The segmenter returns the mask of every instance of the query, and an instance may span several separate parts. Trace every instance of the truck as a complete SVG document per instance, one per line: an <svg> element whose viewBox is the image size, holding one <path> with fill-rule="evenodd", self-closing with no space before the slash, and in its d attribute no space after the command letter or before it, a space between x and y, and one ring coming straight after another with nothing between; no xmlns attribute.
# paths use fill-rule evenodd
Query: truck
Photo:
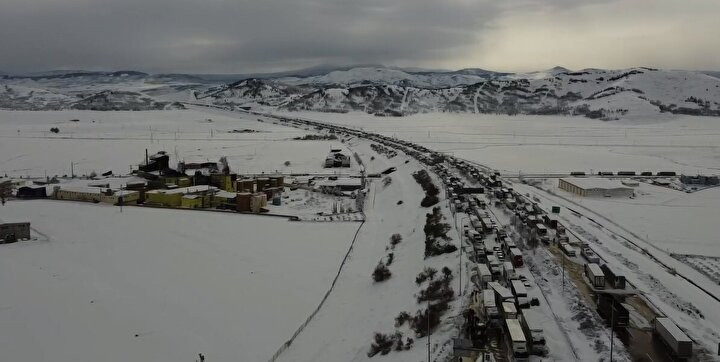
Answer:
<svg viewBox="0 0 720 362"><path fill-rule="evenodd" d="M671 350L671 354L676 358L687 358L692 356L692 341L673 321L665 317L657 317L654 322L654 335L659 337L666 346Z"/></svg>
<svg viewBox="0 0 720 362"><path fill-rule="evenodd" d="M510 361L528 361L529 355L527 345L527 339L520 323L517 319L507 319L505 322L505 328L507 332L507 336L508 350L511 355Z"/></svg>
<svg viewBox="0 0 720 362"><path fill-rule="evenodd" d="M493 250L493 254L487 256L487 263L492 275L497 277L501 276L502 272L501 265L497 257L494 253L494 251Z"/></svg>
<svg viewBox="0 0 720 362"><path fill-rule="evenodd" d="M510 302L503 302L501 303L502 307L502 312L504 319L517 319L518 315L518 312L516 307L514 303Z"/></svg>
<svg viewBox="0 0 720 362"><path fill-rule="evenodd" d="M544 335L544 332L542 326L542 321L540 315L534 309L525 309L520 312L520 319L525 335L528 340L529 351L531 354L543 356L547 355L549 352Z"/></svg>
<svg viewBox="0 0 720 362"><path fill-rule="evenodd" d="M495 296L495 292L490 289L482 289L482 298L483 312L487 321L490 322L497 322L500 317L497 306Z"/></svg>
<svg viewBox="0 0 720 362"><path fill-rule="evenodd" d="M503 262L503 278L508 284L510 280L511 280L519 278L518 277L516 271L512 263L508 261L504 261L506 262Z"/></svg>
<svg viewBox="0 0 720 362"><path fill-rule="evenodd" d="M491 282L487 284L491 289L495 291L496 300L500 302L515 302L515 298L511 291L497 282Z"/></svg>
<svg viewBox="0 0 720 362"><path fill-rule="evenodd" d="M486 264L477 264L476 269L479 287L480 289L484 289L487 287L487 283L492 282L492 274L490 270Z"/></svg>
<svg viewBox="0 0 720 362"><path fill-rule="evenodd" d="M527 291L525 287L523 282L519 280L511 280L510 284L512 292L516 300L517 305L521 308L529 308L530 306L529 299L527 295Z"/></svg>
<svg viewBox="0 0 720 362"><path fill-rule="evenodd" d="M585 273L592 286L597 289L604 289L605 285L605 276L602 270L598 264L594 263L586 263L584 269L585 269Z"/></svg>
<svg viewBox="0 0 720 362"><path fill-rule="evenodd" d="M611 294L598 294L597 307L598 314L606 320L610 324L616 327L625 327L629 325L630 318L628 309Z"/></svg>
<svg viewBox="0 0 720 362"><path fill-rule="evenodd" d="M602 264L601 268L605 276L606 282L614 289L625 289L626 285L626 280L624 276L616 273L606 264Z"/></svg>
<svg viewBox="0 0 720 362"><path fill-rule="evenodd" d="M576 252L574 248L567 243L563 243L560 243L560 247L563 252L568 256L574 257L575 255L576 257Z"/></svg>
<svg viewBox="0 0 720 362"><path fill-rule="evenodd" d="M592 263L599 264L600 260L598 256L594 252L591 248L590 248L586 246L581 248L581 255L590 263Z"/></svg>
<svg viewBox="0 0 720 362"><path fill-rule="evenodd" d="M518 248L514 247L509 249L509 254L510 260L513 264L513 266L517 268L523 266L523 257L522 253Z"/></svg>

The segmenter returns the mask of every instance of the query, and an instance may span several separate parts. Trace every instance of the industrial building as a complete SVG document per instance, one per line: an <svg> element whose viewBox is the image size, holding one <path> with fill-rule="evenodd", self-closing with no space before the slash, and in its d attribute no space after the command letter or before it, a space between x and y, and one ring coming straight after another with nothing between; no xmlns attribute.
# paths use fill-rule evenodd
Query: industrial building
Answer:
<svg viewBox="0 0 720 362"><path fill-rule="evenodd" d="M712 175L698 175L694 176L686 175L680 175L680 181L687 185L697 185L712 186L720 184L720 180L719 180L718 176Z"/></svg>
<svg viewBox="0 0 720 362"><path fill-rule="evenodd" d="M350 156L345 154L341 153L339 149L333 149L328 155L325 160L324 166L325 168L340 167L350 167L351 165Z"/></svg>
<svg viewBox="0 0 720 362"><path fill-rule="evenodd" d="M29 186L23 186L18 188L16 196L19 198L29 199L38 198L47 198L46 185L31 185Z"/></svg>
<svg viewBox="0 0 720 362"><path fill-rule="evenodd" d="M6 222L4 223L0 223L0 243L9 243L14 242L18 240L25 239L30 239L30 222Z"/></svg>
<svg viewBox="0 0 720 362"><path fill-rule="evenodd" d="M562 190L584 197L632 197L635 191L631 188L623 185L616 181L598 178L560 178L558 187Z"/></svg>
<svg viewBox="0 0 720 362"><path fill-rule="evenodd" d="M193 186L181 188L150 190L145 193L145 203L149 205L169 207L192 208L202 208L214 206L218 202L222 202L222 200L215 200L214 197L219 191L216 187L205 185Z"/></svg>
<svg viewBox="0 0 720 362"><path fill-rule="evenodd" d="M115 190L108 188L73 186L54 186L53 196L55 199L76 201L99 202L113 204L117 204L121 203L126 204L130 204L137 203L139 199L139 192L130 190Z"/></svg>
<svg viewBox="0 0 720 362"><path fill-rule="evenodd" d="M252 212L257 213L261 212L263 208L267 206L267 201L268 199L266 194L262 192L253 193L247 192L242 192L237 194L237 211L244 212Z"/></svg>

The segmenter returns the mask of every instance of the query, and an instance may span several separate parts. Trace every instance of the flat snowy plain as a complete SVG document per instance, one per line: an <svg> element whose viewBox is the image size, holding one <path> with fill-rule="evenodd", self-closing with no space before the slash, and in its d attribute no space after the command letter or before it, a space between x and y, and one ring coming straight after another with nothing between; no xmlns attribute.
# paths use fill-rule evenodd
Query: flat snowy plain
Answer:
<svg viewBox="0 0 720 362"><path fill-rule="evenodd" d="M0 251L0 350L7 361L194 361L201 352L211 361L266 361L317 305L330 284L359 224L355 222L323 223L299 223L280 218L206 212L125 207L121 213L119 207L57 201L11 201L0 209L0 218L29 219L36 230L48 237L35 233L39 240L3 245Z"/></svg>
<svg viewBox="0 0 720 362"><path fill-rule="evenodd" d="M568 173L572 171L655 171L668 170L680 173L718 173L720 169L720 119L715 117L641 118L617 121L603 121L580 117L546 116L511 116L501 115L428 113L395 118L391 117L377 117L362 113L334 114L314 112L285 113L285 114L352 126L419 143L437 151L446 152L462 158L478 162L507 173Z"/></svg>

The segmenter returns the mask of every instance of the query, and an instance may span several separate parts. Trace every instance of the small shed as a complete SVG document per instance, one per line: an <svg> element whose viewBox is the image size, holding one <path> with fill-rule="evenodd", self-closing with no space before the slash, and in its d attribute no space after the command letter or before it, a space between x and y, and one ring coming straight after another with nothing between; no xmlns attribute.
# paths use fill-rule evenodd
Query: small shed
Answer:
<svg viewBox="0 0 720 362"><path fill-rule="evenodd" d="M30 222L20 221L18 222L6 222L0 224L0 240L3 243L9 243L14 242L18 240L25 239L30 239Z"/></svg>

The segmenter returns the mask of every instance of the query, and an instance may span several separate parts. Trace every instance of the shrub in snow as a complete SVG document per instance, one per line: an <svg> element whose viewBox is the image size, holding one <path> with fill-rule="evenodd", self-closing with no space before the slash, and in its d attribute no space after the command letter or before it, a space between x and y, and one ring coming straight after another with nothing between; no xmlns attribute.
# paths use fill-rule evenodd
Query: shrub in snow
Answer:
<svg viewBox="0 0 720 362"><path fill-rule="evenodd" d="M395 319L395 327L398 328L402 326L405 322L410 320L411 316L405 311L401 311Z"/></svg>
<svg viewBox="0 0 720 362"><path fill-rule="evenodd" d="M402 241L402 237L400 234L396 233L390 237L390 239L391 245L395 246L396 245Z"/></svg>
<svg viewBox="0 0 720 362"><path fill-rule="evenodd" d="M454 293L453 289L450 287L449 283L450 279L443 279L435 280L430 282L426 289L422 290L421 291L417 298L417 302L432 301L438 300L445 301L452 300Z"/></svg>
<svg viewBox="0 0 720 362"><path fill-rule="evenodd" d="M382 261L378 263L378 264L373 272L372 276L374 281L376 282L380 282L389 279L391 275L390 271L385 264Z"/></svg>
<svg viewBox="0 0 720 362"><path fill-rule="evenodd" d="M397 337L394 335L387 335L382 333L376 332L374 335L374 340L368 353L368 357L372 357L379 353L385 355L389 353L392 349L396 341L395 338Z"/></svg>
<svg viewBox="0 0 720 362"><path fill-rule="evenodd" d="M421 206L428 207L437 204L439 200L437 195L439 194L439 189L433 184L429 174L426 170L421 170L414 173L413 172L413 176L418 183L420 184L426 195L421 202Z"/></svg>
<svg viewBox="0 0 720 362"><path fill-rule="evenodd" d="M387 256L387 261L386 265L391 265L394 259L394 253L389 253Z"/></svg>
<svg viewBox="0 0 720 362"><path fill-rule="evenodd" d="M55 127L53 127L49 130L53 133L59 133L59 128Z"/></svg>
<svg viewBox="0 0 720 362"><path fill-rule="evenodd" d="M421 272L420 272L416 278L416 284L421 285L424 281L428 280L432 280L438 271L435 268L427 267Z"/></svg>
<svg viewBox="0 0 720 362"><path fill-rule="evenodd" d="M286 167L291 165L291 162L289 161L285 161L284 164Z"/></svg>
<svg viewBox="0 0 720 362"><path fill-rule="evenodd" d="M428 332L432 333L433 329L438 326L440 322L440 318L448 308L448 304L445 300L441 302L433 304L431 304L428 309L422 311L418 311L411 321L411 329L415 332L417 337L421 338L422 337L427 336Z"/></svg>
<svg viewBox="0 0 720 362"><path fill-rule="evenodd" d="M445 279L452 279L452 271L446 266L445 265L442 269L442 273L443 273Z"/></svg>
<svg viewBox="0 0 720 362"><path fill-rule="evenodd" d="M426 236L425 247L425 255L426 257L439 255L456 251L457 247L446 242L451 239L445 234L452 228L449 224L442 222L443 218L439 207L433 208L433 212L426 215L426 224L424 227L424 231Z"/></svg>
<svg viewBox="0 0 720 362"><path fill-rule="evenodd" d="M383 186L385 187L389 186L392 182L392 178L388 176L383 179Z"/></svg>

